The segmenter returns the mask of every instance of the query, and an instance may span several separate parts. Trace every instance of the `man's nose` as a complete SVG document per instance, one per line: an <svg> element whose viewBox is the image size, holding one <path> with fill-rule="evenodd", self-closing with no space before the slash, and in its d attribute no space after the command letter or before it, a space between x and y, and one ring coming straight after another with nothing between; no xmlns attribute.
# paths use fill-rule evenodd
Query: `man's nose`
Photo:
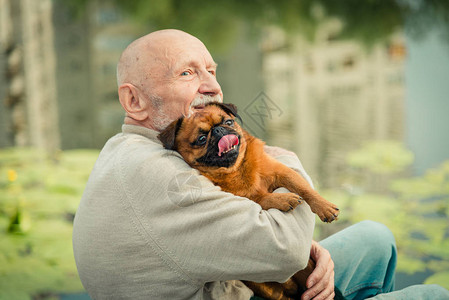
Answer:
<svg viewBox="0 0 449 300"><path fill-rule="evenodd" d="M207 73L203 75L201 79L201 83L198 92L201 94L212 95L210 96L216 95L221 93L221 88L214 75L208 72Z"/></svg>

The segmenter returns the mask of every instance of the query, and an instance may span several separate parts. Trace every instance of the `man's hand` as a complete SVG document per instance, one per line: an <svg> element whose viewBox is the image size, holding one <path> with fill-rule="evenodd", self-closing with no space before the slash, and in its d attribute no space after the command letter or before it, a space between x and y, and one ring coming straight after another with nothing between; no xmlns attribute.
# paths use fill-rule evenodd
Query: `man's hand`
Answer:
<svg viewBox="0 0 449 300"><path fill-rule="evenodd" d="M335 294L334 291L334 264L331 258L330 253L316 242L312 241L311 253L310 254L312 259L316 262L316 266L314 270L308 278L306 282L307 290L301 297L302 300L310 300L308 299L321 300L327 299L331 300L334 299Z"/></svg>

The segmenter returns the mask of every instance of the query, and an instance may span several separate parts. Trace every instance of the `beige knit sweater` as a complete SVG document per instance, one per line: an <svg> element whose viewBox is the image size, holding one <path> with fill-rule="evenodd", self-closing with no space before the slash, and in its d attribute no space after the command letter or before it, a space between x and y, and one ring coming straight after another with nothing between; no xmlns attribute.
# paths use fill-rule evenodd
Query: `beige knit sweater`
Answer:
<svg viewBox="0 0 449 300"><path fill-rule="evenodd" d="M297 207L294 211L285 213L272 209L265 211L253 201L224 192L186 164L180 155L175 152L164 149L157 138L157 132L139 126L123 125L122 133L110 138L101 152L89 179L74 221L73 240L74 253L81 281L92 299L249 299L253 293L238 280L263 281L284 281L307 264L310 249L315 217L306 203ZM286 155L276 158L298 171L310 182L309 178L296 157Z"/></svg>

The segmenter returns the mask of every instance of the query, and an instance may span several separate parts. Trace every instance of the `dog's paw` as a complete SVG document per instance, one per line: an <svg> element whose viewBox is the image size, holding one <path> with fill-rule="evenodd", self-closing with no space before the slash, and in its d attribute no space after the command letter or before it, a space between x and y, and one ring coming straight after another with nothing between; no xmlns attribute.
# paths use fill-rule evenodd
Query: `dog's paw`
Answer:
<svg viewBox="0 0 449 300"><path fill-rule="evenodd" d="M275 195L278 195L279 207L278 209L284 211L289 211L295 209L298 205L302 203L302 199L299 195L292 193L279 193Z"/></svg>
<svg viewBox="0 0 449 300"><path fill-rule="evenodd" d="M266 194L263 198L259 203L265 211L271 208L275 208L282 211L286 212L291 210L295 208L302 203L302 199L299 195L292 193L274 193L270 194Z"/></svg>
<svg viewBox="0 0 449 300"><path fill-rule="evenodd" d="M329 202L325 205L320 207L320 209L315 212L323 222L330 223L333 221L338 219L338 216L340 212L338 208L333 204Z"/></svg>

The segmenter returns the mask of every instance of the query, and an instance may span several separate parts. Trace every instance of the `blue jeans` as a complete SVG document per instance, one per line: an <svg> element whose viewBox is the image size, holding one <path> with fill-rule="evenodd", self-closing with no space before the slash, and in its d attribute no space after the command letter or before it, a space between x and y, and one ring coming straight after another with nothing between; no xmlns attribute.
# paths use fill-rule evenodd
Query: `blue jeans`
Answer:
<svg viewBox="0 0 449 300"><path fill-rule="evenodd" d="M335 284L348 300L370 299L377 300L449 300L449 291L437 285L415 285L398 291L394 291L394 277L397 255L395 240L390 230L382 224L371 221L363 221L347 228L331 236L320 242L321 245L329 251L334 262L335 280ZM251 298L257 300L263 299L258 297Z"/></svg>
<svg viewBox="0 0 449 300"><path fill-rule="evenodd" d="M394 277L397 255L395 241L391 231L385 226L379 223L368 221L363 221L347 228L331 236L320 242L321 245L329 251L334 262L335 266L335 284L348 300L357 299L390 300L401 300L417 299L424 300L449 299L449 291L437 285L416 285L394 292Z"/></svg>

